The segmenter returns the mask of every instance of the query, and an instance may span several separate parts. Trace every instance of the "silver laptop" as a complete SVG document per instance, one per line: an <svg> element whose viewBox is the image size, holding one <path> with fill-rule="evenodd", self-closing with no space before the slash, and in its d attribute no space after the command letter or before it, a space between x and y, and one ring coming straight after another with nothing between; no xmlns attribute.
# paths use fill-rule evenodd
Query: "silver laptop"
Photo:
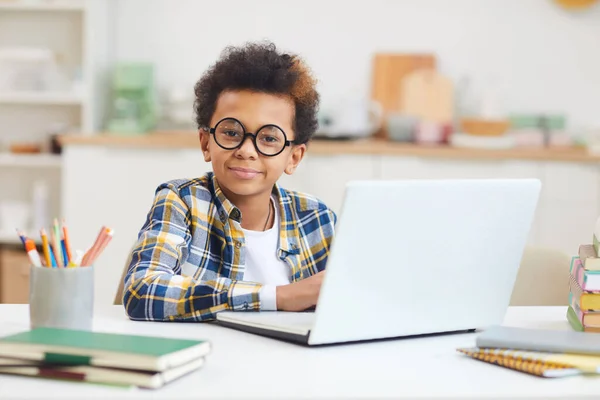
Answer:
<svg viewBox="0 0 600 400"><path fill-rule="evenodd" d="M222 312L217 314L217 323L235 329L312 346L319 345L475 330L502 323L508 306L524 249L527 242L542 184L536 179L448 180L358 181L348 183L315 312Z"/></svg>

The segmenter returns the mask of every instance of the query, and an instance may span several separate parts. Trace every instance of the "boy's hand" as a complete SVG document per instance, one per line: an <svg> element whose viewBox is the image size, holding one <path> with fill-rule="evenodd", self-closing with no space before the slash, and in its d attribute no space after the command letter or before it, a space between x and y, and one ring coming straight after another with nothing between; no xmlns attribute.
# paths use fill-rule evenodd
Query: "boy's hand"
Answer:
<svg viewBox="0 0 600 400"><path fill-rule="evenodd" d="M277 309L283 311L304 311L312 307L316 306L320 291L321 285L325 271L321 271L313 276L291 284L276 287L276 295Z"/></svg>

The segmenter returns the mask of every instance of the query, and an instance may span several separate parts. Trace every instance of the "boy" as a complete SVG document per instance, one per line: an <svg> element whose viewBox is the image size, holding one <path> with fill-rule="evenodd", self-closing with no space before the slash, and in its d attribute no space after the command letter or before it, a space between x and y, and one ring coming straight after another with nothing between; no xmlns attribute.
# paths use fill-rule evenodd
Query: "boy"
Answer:
<svg viewBox="0 0 600 400"><path fill-rule="evenodd" d="M317 127L316 116L319 100L315 82L305 64L296 56L279 53L273 44L249 44L240 48L229 48L195 85L195 110L201 148L206 162L212 162L212 171L199 179L166 181L157 188L153 204L128 260L124 284L123 303L129 317L134 320L201 321L214 319L216 313L223 310L270 310L303 311L316 305L336 222L336 214L314 197L286 190L275 184L283 173L292 174L303 158L307 144Z"/></svg>

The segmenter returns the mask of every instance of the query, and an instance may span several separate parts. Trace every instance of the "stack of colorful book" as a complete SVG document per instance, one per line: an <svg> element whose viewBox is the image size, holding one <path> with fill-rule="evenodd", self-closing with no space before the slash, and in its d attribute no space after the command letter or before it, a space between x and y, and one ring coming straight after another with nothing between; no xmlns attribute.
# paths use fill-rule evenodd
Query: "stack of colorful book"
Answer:
<svg viewBox="0 0 600 400"><path fill-rule="evenodd" d="M567 318L573 329L580 331L600 333L600 258L599 254L600 222L600 218L592 237L592 244L583 244L579 246L578 255L572 258L570 269L570 282L569 305L567 313Z"/></svg>
<svg viewBox="0 0 600 400"><path fill-rule="evenodd" d="M6 374L65 380L78 381L118 386L134 386L155 389L201 368L211 350L210 342L205 341L145 336L141 336L48 328L39 328L0 338L0 374Z"/></svg>

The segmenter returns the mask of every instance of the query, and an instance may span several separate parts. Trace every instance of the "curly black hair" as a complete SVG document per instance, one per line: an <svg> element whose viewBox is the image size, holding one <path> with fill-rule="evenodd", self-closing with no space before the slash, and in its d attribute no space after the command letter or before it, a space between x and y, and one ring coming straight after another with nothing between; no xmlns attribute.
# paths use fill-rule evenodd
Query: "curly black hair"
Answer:
<svg viewBox="0 0 600 400"><path fill-rule="evenodd" d="M316 89L316 82L307 66L298 56L279 52L273 43L248 43L240 47L227 47L223 52L220 59L212 66L206 72L194 86L195 95L194 108L198 128L208 128L219 96L222 92L232 90L247 90L272 94L290 96L295 105L295 114L293 124L296 133L295 142L299 144L307 143L316 131L318 125L317 116L320 97Z"/></svg>

